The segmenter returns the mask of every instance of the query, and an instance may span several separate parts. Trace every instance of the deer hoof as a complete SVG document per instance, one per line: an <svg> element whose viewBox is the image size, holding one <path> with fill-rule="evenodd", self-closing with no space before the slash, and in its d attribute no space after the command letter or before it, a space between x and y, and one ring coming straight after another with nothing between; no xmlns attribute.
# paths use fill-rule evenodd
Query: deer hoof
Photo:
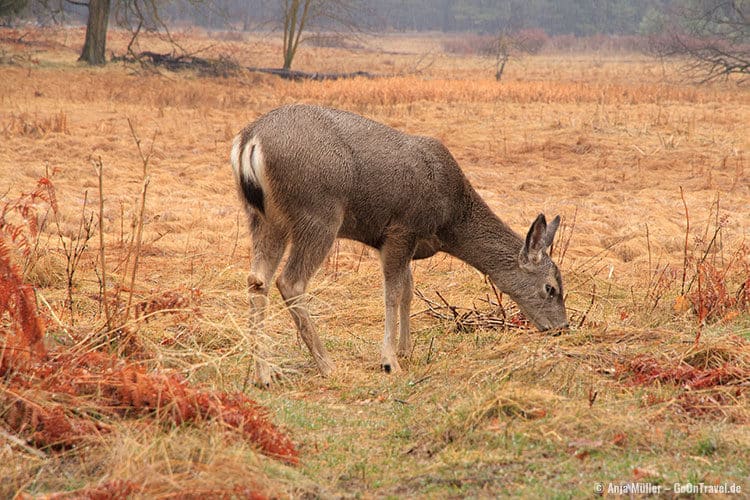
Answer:
<svg viewBox="0 0 750 500"><path fill-rule="evenodd" d="M281 372L276 368L272 368L266 361L260 360L256 360L255 369L254 384L258 389L269 390L273 385L274 380L281 380Z"/></svg>
<svg viewBox="0 0 750 500"><path fill-rule="evenodd" d="M262 390L270 390L272 385L270 381L263 381L255 379L257 380L254 383L255 387Z"/></svg>
<svg viewBox="0 0 750 500"><path fill-rule="evenodd" d="M382 371L389 374L393 373L397 373L401 371L401 368L399 364L395 359L391 361L385 361L381 362L381 367Z"/></svg>
<svg viewBox="0 0 750 500"><path fill-rule="evenodd" d="M327 378L332 374L335 369L335 366L328 356L323 356L325 357L318 358L317 361L318 370L322 377Z"/></svg>
<svg viewBox="0 0 750 500"><path fill-rule="evenodd" d="M257 388L265 390L269 390L272 386L272 379L270 373L266 374L256 373L254 380L254 384Z"/></svg>

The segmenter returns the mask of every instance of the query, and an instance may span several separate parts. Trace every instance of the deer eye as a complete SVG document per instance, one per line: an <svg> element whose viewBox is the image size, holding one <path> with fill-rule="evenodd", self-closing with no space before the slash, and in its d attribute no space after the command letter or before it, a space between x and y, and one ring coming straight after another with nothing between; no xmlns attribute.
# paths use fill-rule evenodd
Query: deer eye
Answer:
<svg viewBox="0 0 750 500"><path fill-rule="evenodd" d="M546 294L548 298L554 298L557 292L556 288L555 287L548 284L545 284L544 288Z"/></svg>

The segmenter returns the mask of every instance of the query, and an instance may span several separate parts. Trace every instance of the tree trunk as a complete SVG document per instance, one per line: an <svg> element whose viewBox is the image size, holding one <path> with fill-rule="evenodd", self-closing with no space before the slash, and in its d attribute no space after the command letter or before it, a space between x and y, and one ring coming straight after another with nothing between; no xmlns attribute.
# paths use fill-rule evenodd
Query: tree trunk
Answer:
<svg viewBox="0 0 750 500"><path fill-rule="evenodd" d="M312 0L286 0L284 7L284 24L283 57L284 55L283 69L289 70L290 68L300 41L300 37L308 20L308 17Z"/></svg>
<svg viewBox="0 0 750 500"><path fill-rule="evenodd" d="M104 65L106 61L105 49L111 0L89 0L88 11L89 9L84 47L78 60L85 62L91 65Z"/></svg>

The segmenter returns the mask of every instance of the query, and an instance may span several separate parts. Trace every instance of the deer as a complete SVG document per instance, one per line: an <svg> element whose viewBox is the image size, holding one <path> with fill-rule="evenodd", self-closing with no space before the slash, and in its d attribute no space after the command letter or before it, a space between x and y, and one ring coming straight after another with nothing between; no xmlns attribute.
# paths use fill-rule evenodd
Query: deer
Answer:
<svg viewBox="0 0 750 500"><path fill-rule="evenodd" d="M524 239L496 216L470 183L449 151L438 139L408 134L355 113L316 105L296 104L281 106L257 118L237 134L231 147L230 160L242 205L247 213L252 249L250 271L247 278L251 327L262 334L270 286L288 246L288 257L275 283L298 331L322 376L330 376L335 366L321 342L310 315L305 289L338 238L354 240L378 250L384 282L385 324L381 353L381 369L388 374L401 371L399 360L411 354L410 308L413 292L411 261L427 258L441 251L469 264L488 277L497 289L513 300L528 320L541 331L565 331L568 327L561 273L548 252L560 223L559 215L548 224L544 214L537 215ZM273 375L260 334L255 343L255 384L269 389Z"/></svg>

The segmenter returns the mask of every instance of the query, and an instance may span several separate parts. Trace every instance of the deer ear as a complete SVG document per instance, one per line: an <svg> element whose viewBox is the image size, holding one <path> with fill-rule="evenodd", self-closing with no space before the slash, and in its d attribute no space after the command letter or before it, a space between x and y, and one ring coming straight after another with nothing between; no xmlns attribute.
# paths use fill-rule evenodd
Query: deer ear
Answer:
<svg viewBox="0 0 750 500"><path fill-rule="evenodd" d="M545 247L547 248L551 246L554 240L555 234L559 227L561 218L558 214L553 220L547 227L545 237Z"/></svg>
<svg viewBox="0 0 750 500"><path fill-rule="evenodd" d="M527 234L524 246L521 252L521 258L524 263L538 263L541 258L541 253L547 248L547 224L544 214L539 214L531 226Z"/></svg>

